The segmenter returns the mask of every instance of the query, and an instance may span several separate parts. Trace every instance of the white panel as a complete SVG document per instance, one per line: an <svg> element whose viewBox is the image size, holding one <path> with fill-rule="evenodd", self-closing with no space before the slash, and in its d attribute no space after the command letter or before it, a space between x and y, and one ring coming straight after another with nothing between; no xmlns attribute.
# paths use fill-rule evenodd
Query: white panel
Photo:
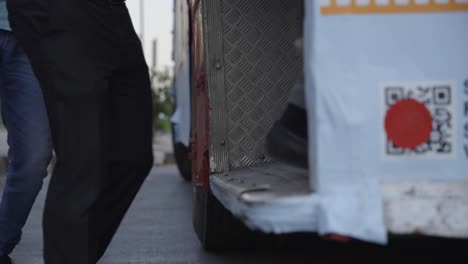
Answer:
<svg viewBox="0 0 468 264"><path fill-rule="evenodd" d="M357 0L357 5L364 6L366 6L370 4L370 0Z"/></svg>
<svg viewBox="0 0 468 264"><path fill-rule="evenodd" d="M330 0L320 0L320 6L328 6L332 3L331 2Z"/></svg>
<svg viewBox="0 0 468 264"><path fill-rule="evenodd" d="M351 0L337 0L337 5L340 6L349 6L351 4Z"/></svg>
<svg viewBox="0 0 468 264"><path fill-rule="evenodd" d="M409 0L397 0L395 1L397 5L405 5L409 4Z"/></svg>
<svg viewBox="0 0 468 264"><path fill-rule="evenodd" d="M416 0L416 2L415 0L416 4L420 4L424 5L429 3L429 0Z"/></svg>
<svg viewBox="0 0 468 264"><path fill-rule="evenodd" d="M378 0L376 1L377 5L388 5L389 4L389 0Z"/></svg>

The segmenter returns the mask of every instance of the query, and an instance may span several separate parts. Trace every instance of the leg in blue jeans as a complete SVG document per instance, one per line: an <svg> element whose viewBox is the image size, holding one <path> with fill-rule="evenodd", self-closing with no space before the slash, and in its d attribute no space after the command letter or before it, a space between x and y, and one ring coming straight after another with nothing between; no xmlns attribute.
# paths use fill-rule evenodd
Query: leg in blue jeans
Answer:
<svg viewBox="0 0 468 264"><path fill-rule="evenodd" d="M23 51L18 45L11 32L0 30L0 89L1 109L4 122L8 132L9 154L8 152L9 165L6 182L0 206L0 255L8 255L20 241L22 231L34 202L43 184L43 180L47 174L47 169L51 156L52 149L47 114L41 90L30 65L28 59Z"/></svg>

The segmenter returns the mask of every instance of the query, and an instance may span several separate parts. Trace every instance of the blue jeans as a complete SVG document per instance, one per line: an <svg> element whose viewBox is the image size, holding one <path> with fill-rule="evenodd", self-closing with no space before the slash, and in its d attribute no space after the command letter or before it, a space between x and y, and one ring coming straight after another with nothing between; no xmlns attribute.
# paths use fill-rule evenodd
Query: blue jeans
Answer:
<svg viewBox="0 0 468 264"><path fill-rule="evenodd" d="M8 31L0 30L0 88L1 110L5 126L8 132L8 140L9 150L8 154L9 164L6 181L0 206L0 255L9 255L20 240L23 228L36 198L41 189L44 179L47 175L47 168L51 158L52 147L47 114L40 86L33 72L26 54L18 45L12 33Z"/></svg>

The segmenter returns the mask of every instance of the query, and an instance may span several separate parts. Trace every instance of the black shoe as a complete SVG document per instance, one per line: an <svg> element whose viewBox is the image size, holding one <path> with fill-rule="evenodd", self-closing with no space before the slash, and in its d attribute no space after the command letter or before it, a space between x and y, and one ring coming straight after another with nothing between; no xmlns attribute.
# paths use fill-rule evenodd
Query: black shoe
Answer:
<svg viewBox="0 0 468 264"><path fill-rule="evenodd" d="M0 256L0 264L14 264L14 263L10 257L8 256Z"/></svg>
<svg viewBox="0 0 468 264"><path fill-rule="evenodd" d="M273 158L294 166L306 169L308 168L308 147L307 124L307 115L306 110L290 104L287 108L285 113L281 119L277 122L275 124L267 137L267 149Z"/></svg>

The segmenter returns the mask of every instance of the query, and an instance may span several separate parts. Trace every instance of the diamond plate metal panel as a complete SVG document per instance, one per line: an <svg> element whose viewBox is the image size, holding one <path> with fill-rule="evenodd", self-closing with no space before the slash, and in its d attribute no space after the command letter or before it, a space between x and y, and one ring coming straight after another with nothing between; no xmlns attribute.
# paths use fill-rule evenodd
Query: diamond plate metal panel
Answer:
<svg viewBox="0 0 468 264"><path fill-rule="evenodd" d="M210 83L210 98L220 103L220 98L212 98L220 95L221 88L224 104L217 107L212 104L212 126L211 131L212 139L215 133L225 133L227 144L222 147L214 142L211 151L213 166L219 167L216 171L225 171L231 169L250 166L263 162L270 161L265 149L265 139L274 122L280 117L287 103L289 92L303 68L302 58L294 48L294 41L300 37L303 18L303 0L208 0L220 2L220 13L214 14L217 10L207 9L208 17L218 17L209 21L219 24L214 28L222 27L222 42L216 48L222 50L222 58L218 58L218 62L222 62L222 83ZM208 40L207 55L214 48L215 42ZM207 35L210 35L209 29L211 25L207 24ZM227 161L229 164L219 164Z"/></svg>
<svg viewBox="0 0 468 264"><path fill-rule="evenodd" d="M294 49L294 41L301 35L302 11L303 0L222 0L224 62L225 66L225 89L227 105L228 141L229 162L231 168L250 166L269 159L265 149L265 139L274 122L279 118L286 105L289 92L302 68L302 59Z"/></svg>

